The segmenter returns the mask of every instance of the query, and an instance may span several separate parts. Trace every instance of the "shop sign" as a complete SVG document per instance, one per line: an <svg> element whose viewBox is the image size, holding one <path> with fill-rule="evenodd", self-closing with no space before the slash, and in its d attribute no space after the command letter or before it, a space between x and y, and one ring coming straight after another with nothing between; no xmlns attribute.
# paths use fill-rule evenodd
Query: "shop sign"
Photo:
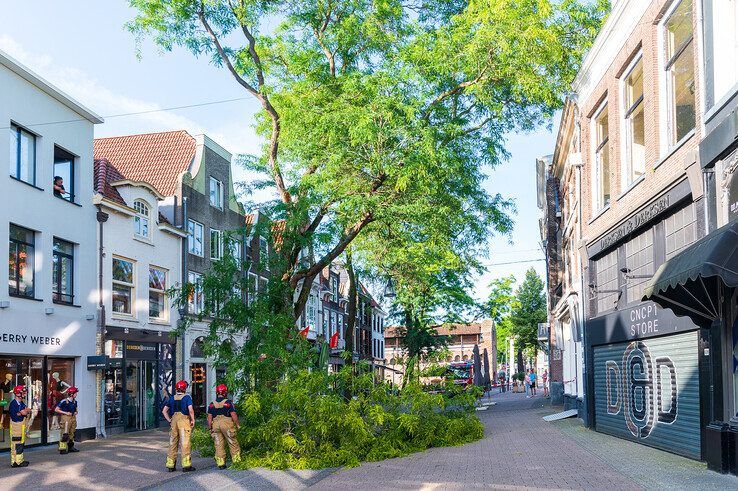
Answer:
<svg viewBox="0 0 738 491"><path fill-rule="evenodd" d="M139 359L156 359L157 343L143 343L126 341L126 358Z"/></svg>
<svg viewBox="0 0 738 491"><path fill-rule="evenodd" d="M23 334L12 332L2 332L0 335L0 342L4 343L15 344L47 345L56 346L62 346L62 340L60 337L38 336L27 334Z"/></svg>
<svg viewBox="0 0 738 491"><path fill-rule="evenodd" d="M537 339L540 341L548 341L549 339L549 324L547 323L539 323L538 326L538 332Z"/></svg>
<svg viewBox="0 0 738 491"><path fill-rule="evenodd" d="M98 356L87 356L87 370L103 370L108 368L108 357L105 355L100 355Z"/></svg>
<svg viewBox="0 0 738 491"><path fill-rule="evenodd" d="M588 345L597 345L632 340L649 338L697 329L696 325L686 316L678 317L669 309L664 309L653 302L644 302L632 307L624 309L599 317L591 319L586 323L587 339Z"/></svg>

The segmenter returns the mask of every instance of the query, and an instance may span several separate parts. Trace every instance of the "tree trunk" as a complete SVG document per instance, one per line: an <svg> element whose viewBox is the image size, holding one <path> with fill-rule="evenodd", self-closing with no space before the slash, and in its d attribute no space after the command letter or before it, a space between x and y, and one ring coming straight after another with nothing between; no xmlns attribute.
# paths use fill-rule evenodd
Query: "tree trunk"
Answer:
<svg viewBox="0 0 738 491"><path fill-rule="evenodd" d="M519 347L517 351L517 372L524 372L524 371L523 350Z"/></svg>
<svg viewBox="0 0 738 491"><path fill-rule="evenodd" d="M357 305L357 277L353 265L351 249L347 247L346 252L346 267L348 275L349 286L348 299L348 317L345 329L344 338L346 341L346 350L353 354L355 349L356 330L355 332Z"/></svg>

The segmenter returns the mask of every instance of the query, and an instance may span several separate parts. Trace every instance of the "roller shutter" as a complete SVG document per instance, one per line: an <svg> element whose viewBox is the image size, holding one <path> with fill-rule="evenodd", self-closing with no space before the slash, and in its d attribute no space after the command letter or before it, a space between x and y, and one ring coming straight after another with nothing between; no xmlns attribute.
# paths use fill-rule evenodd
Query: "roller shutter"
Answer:
<svg viewBox="0 0 738 491"><path fill-rule="evenodd" d="M698 332L688 333L594 347L595 418L596 430L699 460L701 446L698 353Z"/></svg>

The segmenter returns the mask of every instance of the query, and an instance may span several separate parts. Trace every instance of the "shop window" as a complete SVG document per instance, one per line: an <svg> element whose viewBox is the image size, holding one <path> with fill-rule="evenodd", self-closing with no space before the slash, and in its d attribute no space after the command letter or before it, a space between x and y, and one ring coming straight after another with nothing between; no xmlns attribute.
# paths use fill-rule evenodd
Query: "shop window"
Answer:
<svg viewBox="0 0 738 491"><path fill-rule="evenodd" d="M613 310L620 295L618 289L618 267L617 262L618 252L615 250L595 261L596 279L596 283L594 286L598 315Z"/></svg>
<svg viewBox="0 0 738 491"><path fill-rule="evenodd" d="M218 260L222 258L223 252L223 241L222 232L215 229L210 229L210 258L213 260Z"/></svg>
<svg viewBox="0 0 738 491"><path fill-rule="evenodd" d="M35 243L35 235L33 231L11 224L10 223L9 234L9 294L23 297L34 298L34 293Z"/></svg>
<svg viewBox="0 0 738 491"><path fill-rule="evenodd" d="M17 125L11 123L10 128L10 169L10 176L16 179L35 186L36 168L36 136Z"/></svg>
<svg viewBox="0 0 738 491"><path fill-rule="evenodd" d="M188 296L188 309L191 314L199 314L203 312L204 308L203 275L190 271L188 274L189 291Z"/></svg>
<svg viewBox="0 0 738 491"><path fill-rule="evenodd" d="M149 271L149 318L161 321L168 321L167 296L166 290L167 288L167 271L158 267L150 266Z"/></svg>
<svg viewBox="0 0 738 491"><path fill-rule="evenodd" d="M204 228L202 224L193 220L188 220L188 252L191 254L202 257L203 255L203 238Z"/></svg>
<svg viewBox="0 0 738 491"><path fill-rule="evenodd" d="M211 206L215 207L221 210L223 209L224 194L223 191L223 184L218 180L210 176L209 198Z"/></svg>
<svg viewBox="0 0 738 491"><path fill-rule="evenodd" d="M60 148L55 146L54 150L53 189L53 193L55 197L69 201L74 203L75 191L75 156Z"/></svg>
<svg viewBox="0 0 738 491"><path fill-rule="evenodd" d="M136 200L134 203L134 209L136 212L134 219L134 227L135 235L144 238L149 238L150 208L146 203L140 200Z"/></svg>
<svg viewBox="0 0 738 491"><path fill-rule="evenodd" d="M113 272L112 299L112 307L113 313L133 315L133 304L135 299L134 272L134 262L124 259L114 257L112 266Z"/></svg>
<svg viewBox="0 0 738 491"><path fill-rule="evenodd" d="M47 377L48 383L47 388L48 396L47 433L47 443L55 442L59 441L61 434L61 429L59 416L52 411L60 401L67 396L67 389L74 384L74 360L52 359L48 359L47 372Z"/></svg>
<svg viewBox="0 0 738 491"><path fill-rule="evenodd" d="M596 114L594 119L595 167L595 193L596 201L595 206L597 210L603 209L609 205L611 197L610 180L609 137L608 108L605 102Z"/></svg>
<svg viewBox="0 0 738 491"><path fill-rule="evenodd" d="M637 60L624 78L624 123L626 148L625 149L625 185L629 186L645 174L645 137L643 92L643 62L639 55Z"/></svg>
<svg viewBox="0 0 738 491"><path fill-rule="evenodd" d="M59 303L72 304L74 299L73 291L74 279L74 244L60 239L54 238L53 243L53 260L52 285L53 301Z"/></svg>
<svg viewBox="0 0 738 491"><path fill-rule="evenodd" d="M654 271L653 229L649 229L625 244L626 266L627 270L625 274L627 285L627 302L630 303L641 301L647 281L653 275Z"/></svg>
<svg viewBox="0 0 738 491"><path fill-rule="evenodd" d="M666 76L668 108L668 141L670 146L674 146L692 131L695 126L695 71L693 29L693 0L680 0L664 23L664 42L666 50L665 70Z"/></svg>
<svg viewBox="0 0 738 491"><path fill-rule="evenodd" d="M695 205L691 203L664 220L666 245L665 244L666 258L667 260L676 255L697 240Z"/></svg>

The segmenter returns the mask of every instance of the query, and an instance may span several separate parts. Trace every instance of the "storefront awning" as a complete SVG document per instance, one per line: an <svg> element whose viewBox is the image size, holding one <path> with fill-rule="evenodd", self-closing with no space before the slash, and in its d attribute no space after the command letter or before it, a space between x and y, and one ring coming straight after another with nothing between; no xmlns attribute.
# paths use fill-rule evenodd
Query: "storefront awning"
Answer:
<svg viewBox="0 0 738 491"><path fill-rule="evenodd" d="M699 324L708 324L715 320L719 319L721 310L720 299L724 287L738 287L738 220L712 232L661 265L647 285L643 300L651 300L666 308L670 308L678 315L687 315Z"/></svg>

